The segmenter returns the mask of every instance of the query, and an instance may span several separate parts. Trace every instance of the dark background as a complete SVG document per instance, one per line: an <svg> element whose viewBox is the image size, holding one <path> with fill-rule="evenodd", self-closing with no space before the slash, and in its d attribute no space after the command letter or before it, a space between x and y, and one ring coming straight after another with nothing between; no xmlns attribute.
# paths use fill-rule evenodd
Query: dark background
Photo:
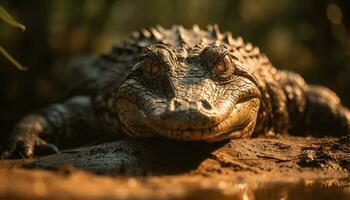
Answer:
<svg viewBox="0 0 350 200"><path fill-rule="evenodd" d="M204 29L208 23L218 23L223 31L232 31L235 36L240 36L258 46L266 53L276 67L292 70L302 74L309 83L326 85L336 92L347 106L350 106L350 29L350 1L312 0L181 0L176 1L166 0L21 0L0 0L0 4L18 20L28 27L25 33L13 28L0 21L0 44L8 50L16 59L29 68L27 72L19 71L7 61L4 57L0 56L0 124L1 128L0 139L12 129L13 123L26 113L61 99L61 91L54 81L55 74L52 67L61 61L81 55L97 55L110 49L113 44L124 39L134 30L158 24L169 27L173 24L181 24L188 28L197 23Z"/></svg>

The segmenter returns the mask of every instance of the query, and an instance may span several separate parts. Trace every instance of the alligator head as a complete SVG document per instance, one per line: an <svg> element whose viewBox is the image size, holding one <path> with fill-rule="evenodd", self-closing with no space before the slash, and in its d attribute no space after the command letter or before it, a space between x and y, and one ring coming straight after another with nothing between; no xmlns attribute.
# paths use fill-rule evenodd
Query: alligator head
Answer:
<svg viewBox="0 0 350 200"><path fill-rule="evenodd" d="M216 141L233 138L242 138L251 136L254 130L260 104L260 95L256 80L243 63L224 45L212 45L208 46L198 45L190 47L184 45L176 48L170 45L156 44L145 48L140 61L134 67L118 91L117 100L118 113L124 130L131 135L159 135L178 140L199 140Z"/></svg>

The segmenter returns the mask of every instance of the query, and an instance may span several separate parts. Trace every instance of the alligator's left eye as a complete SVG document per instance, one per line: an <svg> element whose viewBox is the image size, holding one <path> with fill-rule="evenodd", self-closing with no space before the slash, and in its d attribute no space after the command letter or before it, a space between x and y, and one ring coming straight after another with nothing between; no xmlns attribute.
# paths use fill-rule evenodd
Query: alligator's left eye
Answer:
<svg viewBox="0 0 350 200"><path fill-rule="evenodd" d="M230 71L234 68L234 64L233 64L231 59L229 55L225 55L221 62L217 64L214 68L215 71L219 73L225 73Z"/></svg>
<svg viewBox="0 0 350 200"><path fill-rule="evenodd" d="M235 64L230 55L225 55L218 64L215 65L212 69L212 75L213 79L221 82L225 82L230 80L235 71Z"/></svg>

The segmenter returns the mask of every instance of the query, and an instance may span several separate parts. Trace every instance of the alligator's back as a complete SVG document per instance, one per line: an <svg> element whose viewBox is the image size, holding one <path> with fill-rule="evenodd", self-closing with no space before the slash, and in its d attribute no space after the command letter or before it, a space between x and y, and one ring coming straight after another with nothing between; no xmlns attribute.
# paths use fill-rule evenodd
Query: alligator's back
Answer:
<svg viewBox="0 0 350 200"><path fill-rule="evenodd" d="M101 89L107 89L112 85L119 85L124 79L126 75L134 65L138 62L144 48L157 44L165 44L174 47L181 47L186 46L191 47L196 45L203 47L211 45L224 45L231 50L232 53L240 59L244 60L251 71L256 71L256 68L270 68L270 64L269 60L265 55L261 53L258 47L254 47L251 43L244 43L242 37L233 37L231 32L221 33L217 25L208 25L206 30L201 29L196 24L190 29L186 29L180 25L175 25L168 29L160 26L133 32L131 37L113 47L111 51L102 55L96 59L89 57L78 58L68 63L68 70L61 69L59 75L63 83L70 85L66 86L74 93L88 93L86 91L95 92ZM76 80L78 76L81 80Z"/></svg>

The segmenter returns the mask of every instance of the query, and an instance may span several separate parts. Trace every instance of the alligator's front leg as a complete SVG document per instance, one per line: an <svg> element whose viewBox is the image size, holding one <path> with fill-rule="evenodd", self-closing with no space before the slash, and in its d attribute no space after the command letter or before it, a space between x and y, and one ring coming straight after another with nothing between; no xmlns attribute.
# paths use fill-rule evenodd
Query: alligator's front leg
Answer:
<svg viewBox="0 0 350 200"><path fill-rule="evenodd" d="M316 135L325 135L342 136L350 134L350 113L349 109L342 105L340 100L337 95L327 88L320 86L312 85L308 87L305 95L306 101L306 105L303 118L303 124L304 130L307 134L310 133L316 133Z"/></svg>
<svg viewBox="0 0 350 200"><path fill-rule="evenodd" d="M341 136L350 135L350 110L342 104L338 96L328 88L321 86L307 84L301 76L295 73L287 71L279 71L273 76L268 75L263 77L267 84L263 87L262 93L270 95L267 101L266 98L262 98L263 111L262 114L268 113L266 118L261 117L260 125L258 130L270 130L272 125L272 131L278 133L288 133L294 135L299 135L303 136L307 135L318 136Z"/></svg>
<svg viewBox="0 0 350 200"><path fill-rule="evenodd" d="M32 114L25 117L16 125L14 131L5 142L1 151L0 159L24 157L30 157L34 155L50 154L58 152L56 145L59 147L66 147L91 142L98 138L104 138L101 134L103 130L95 116L90 97L84 96L78 96L80 97L75 97L61 104L55 104L47 108L36 114Z"/></svg>

